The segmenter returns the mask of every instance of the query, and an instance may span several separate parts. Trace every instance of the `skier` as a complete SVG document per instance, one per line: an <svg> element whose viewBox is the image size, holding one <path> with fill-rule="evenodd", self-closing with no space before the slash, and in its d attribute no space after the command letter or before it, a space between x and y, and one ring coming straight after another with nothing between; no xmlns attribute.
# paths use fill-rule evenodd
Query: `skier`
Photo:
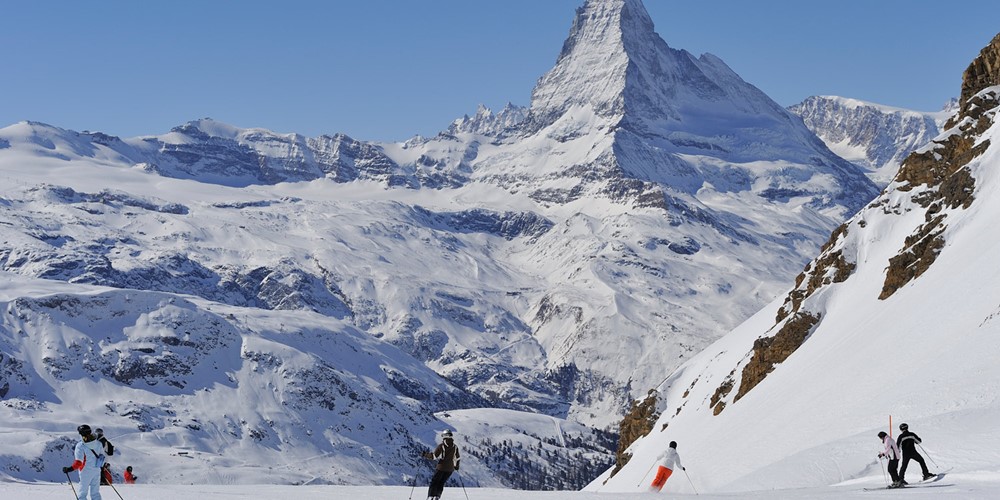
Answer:
<svg viewBox="0 0 1000 500"><path fill-rule="evenodd" d="M137 477L133 473L133 466L127 466L124 475L124 482L127 484L135 484Z"/></svg>
<svg viewBox="0 0 1000 500"><path fill-rule="evenodd" d="M897 472L897 468L900 458L900 451L896 443L886 432L883 431L878 433L878 436L885 446L885 450L878 454L879 458L888 458L888 468L892 483L889 487L894 488L902 487L903 485Z"/></svg>
<svg viewBox="0 0 1000 500"><path fill-rule="evenodd" d="M908 430L908 424L903 423L898 426L901 432L897 439L897 444L902 452L902 463L899 472L900 480L904 485L907 484L905 480L905 474L908 464L911 459L917 462L921 467L923 475L923 481L936 476L929 472L927 467L923 458L916 450L916 445L922 442L920 438L914 433Z"/></svg>
<svg viewBox="0 0 1000 500"><path fill-rule="evenodd" d="M671 441L668 448L661 453L657 458L659 465L656 475L648 490L652 492L657 492L661 491L665 483L675 469L679 467L682 470L686 470L682 465L678 454L676 450L677 445L676 441Z"/></svg>
<svg viewBox="0 0 1000 500"><path fill-rule="evenodd" d="M428 452L424 454L425 459L438 460L436 467L436 471L431 481L428 492L428 500L439 500L441 496L446 482L454 471L459 470L460 454L458 448L454 443L451 431L445 431L442 435L442 443L437 446L433 452Z"/></svg>
<svg viewBox="0 0 1000 500"><path fill-rule="evenodd" d="M113 476L110 467L110 463L105 463L102 469L101 479L100 484L103 485L108 485L112 484L113 480Z"/></svg>
<svg viewBox="0 0 1000 500"><path fill-rule="evenodd" d="M103 447L88 425L84 424L76 428L82 439L74 447L74 461L71 466L63 467L63 472L68 475L73 470L79 471L80 481L80 494L77 500L86 500L89 494L90 500L101 500L100 488L100 478L105 459Z"/></svg>
<svg viewBox="0 0 1000 500"><path fill-rule="evenodd" d="M114 446L104 435L103 429L98 428L94 431L97 438L104 448L105 454L106 456L110 456L114 455Z"/></svg>

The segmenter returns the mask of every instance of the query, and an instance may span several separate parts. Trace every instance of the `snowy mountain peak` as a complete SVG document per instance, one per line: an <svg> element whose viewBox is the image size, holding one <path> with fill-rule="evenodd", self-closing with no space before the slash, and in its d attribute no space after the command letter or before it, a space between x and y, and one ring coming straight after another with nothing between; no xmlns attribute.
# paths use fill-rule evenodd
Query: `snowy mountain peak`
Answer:
<svg viewBox="0 0 1000 500"><path fill-rule="evenodd" d="M448 134L454 135L464 133L468 133L496 137L500 136L520 123L525 117L527 112L526 108L509 103L499 112L495 113L489 108L484 105L480 104L475 115L471 117L467 115L454 121L447 130Z"/></svg>
<svg viewBox="0 0 1000 500"><path fill-rule="evenodd" d="M605 118L618 118L622 113L622 95L624 91L629 56L626 51L626 38L633 41L644 33L648 36L655 36L652 30L652 22L641 3L633 0L588 0L577 12L571 29L554 68L541 78L533 91L531 109L537 123L535 129L545 127L573 106L582 106ZM639 33L626 37L633 30L623 27L623 22L628 23L628 28L638 28Z"/></svg>
<svg viewBox="0 0 1000 500"><path fill-rule="evenodd" d="M243 131L243 129L206 117L198 120L193 120L174 128L170 131L180 133L200 138L215 137L230 139L237 139Z"/></svg>

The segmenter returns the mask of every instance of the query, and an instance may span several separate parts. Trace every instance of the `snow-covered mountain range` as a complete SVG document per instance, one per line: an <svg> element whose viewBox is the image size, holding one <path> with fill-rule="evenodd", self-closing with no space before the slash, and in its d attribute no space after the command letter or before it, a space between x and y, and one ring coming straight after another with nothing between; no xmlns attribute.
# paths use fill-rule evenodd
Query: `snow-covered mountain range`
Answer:
<svg viewBox="0 0 1000 500"><path fill-rule="evenodd" d="M908 156L884 192L833 232L828 242L784 295L675 371L650 397L648 435L631 445L628 462L611 477L611 471L589 488L607 491L633 491L646 480L642 474L668 441L676 439L687 469L700 471L703 488L712 491L741 491L830 485L881 476L879 430L897 434L897 425L904 422L923 439L922 449L933 471L952 471L968 481L996 476L1000 459L1000 396L1000 287L1000 268L996 264L1000 241L995 222L1000 212L1000 148L992 141L1000 136L1000 35L996 36L965 71L958 113L945 123L943 133ZM678 480L671 491L690 491L687 484ZM911 464L907 479L914 483L919 475Z"/></svg>
<svg viewBox="0 0 1000 500"><path fill-rule="evenodd" d="M877 196L878 189L858 167L833 154L802 122L709 54L698 56L666 46L639 0L588 0L580 9L554 68L538 81L529 108L481 109L433 138L416 137L404 143L366 143L342 134L309 138L197 119L162 135L126 139L25 121L0 130L0 222L4 317L0 331L4 424L20 447L3 459L12 477L59 479L52 462L67 449L66 431L83 419L106 429L162 480L228 481L203 464L262 467L261 481L406 482L419 467L415 451L433 444L433 430L449 425L468 431L467 446L487 450L490 431L481 424L509 410L529 411L532 428L556 429L552 435L533 434L538 449L604 463L602 431L617 422L627 405L711 342L774 299L840 222ZM512 484L485 459L470 454L469 476L484 485ZM198 460L178 466L177 449Z"/></svg>
<svg viewBox="0 0 1000 500"><path fill-rule="evenodd" d="M892 107L838 96L813 96L796 105L789 107L790 111L800 116L808 128L814 132L836 154L862 167L873 181L880 186L886 186L896 173L902 161L913 151L926 144L940 133L943 125L957 110L957 100L952 100L937 112L921 112Z"/></svg>

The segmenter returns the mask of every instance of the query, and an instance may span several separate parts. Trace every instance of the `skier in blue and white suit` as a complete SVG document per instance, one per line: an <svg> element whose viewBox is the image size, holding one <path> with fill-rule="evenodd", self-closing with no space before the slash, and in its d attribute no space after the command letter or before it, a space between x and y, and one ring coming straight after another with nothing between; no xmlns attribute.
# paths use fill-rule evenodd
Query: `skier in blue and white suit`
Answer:
<svg viewBox="0 0 1000 500"><path fill-rule="evenodd" d="M90 427L85 424L77 428L82 440L76 444L74 451L74 461L72 465L62 469L67 475L74 470L79 471L80 479L80 489L79 500L86 500L89 494L90 500L103 500L99 491L101 471L105 461L104 446L92 432Z"/></svg>

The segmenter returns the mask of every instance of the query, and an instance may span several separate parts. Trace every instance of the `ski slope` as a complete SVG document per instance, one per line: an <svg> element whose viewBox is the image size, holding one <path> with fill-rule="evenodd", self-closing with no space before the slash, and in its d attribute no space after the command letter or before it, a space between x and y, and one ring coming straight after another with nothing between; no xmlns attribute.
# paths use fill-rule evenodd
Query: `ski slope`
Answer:
<svg viewBox="0 0 1000 500"><path fill-rule="evenodd" d="M832 499L888 499L905 498L934 499L938 498L975 500L1000 498L1000 473L981 475L956 475L938 483L941 487L878 491L865 491L864 487L878 487L881 477L871 477L859 482L828 487L785 490L767 490L726 494L676 494L665 492L655 495L648 493L559 492L521 491L502 489L449 487L445 489L443 498L450 500L608 500L652 498L747 499L827 500ZM123 500L167 500L186 499L209 500L231 500L235 498L252 498L256 500L335 500L363 498L367 500L398 500L405 499L424 500L427 486L421 484L417 488L393 486L285 486L269 485L213 486L199 485L115 485ZM15 500L65 500L73 497L68 484L29 484L0 482L0 497ZM104 499L119 498L110 487L104 486L101 491Z"/></svg>

